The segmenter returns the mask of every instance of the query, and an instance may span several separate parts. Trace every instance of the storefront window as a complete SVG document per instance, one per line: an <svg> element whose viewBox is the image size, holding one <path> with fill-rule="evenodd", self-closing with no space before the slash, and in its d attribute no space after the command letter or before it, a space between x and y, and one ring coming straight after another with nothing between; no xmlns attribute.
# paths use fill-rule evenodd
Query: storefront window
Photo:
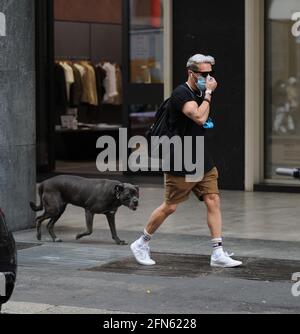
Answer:
<svg viewBox="0 0 300 334"><path fill-rule="evenodd" d="M146 84L163 83L163 7L162 0L130 0L130 57L131 79L131 83L142 83Z"/></svg>
<svg viewBox="0 0 300 334"><path fill-rule="evenodd" d="M130 115L131 129L131 134L134 136L139 135L144 136L147 129L149 129L154 122L155 120L155 116L159 106L158 105L144 104L140 104L138 105L131 105L129 108Z"/></svg>
<svg viewBox="0 0 300 334"><path fill-rule="evenodd" d="M267 104L266 133L266 158L265 175L266 179L280 179L281 177L276 176L276 168L281 167L295 168L300 166L300 26L299 22L300 18L300 0L267 0L267 39L267 81L266 100Z"/></svg>

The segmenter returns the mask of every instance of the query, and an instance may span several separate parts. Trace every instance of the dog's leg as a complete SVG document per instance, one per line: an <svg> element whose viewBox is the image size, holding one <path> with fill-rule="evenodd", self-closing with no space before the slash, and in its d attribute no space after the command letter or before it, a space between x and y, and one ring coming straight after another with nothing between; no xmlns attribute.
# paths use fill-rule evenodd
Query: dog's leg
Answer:
<svg viewBox="0 0 300 334"><path fill-rule="evenodd" d="M115 222L115 218L116 212L110 212L105 214L107 218L110 228L113 240L115 240L116 244L121 245L126 245L128 244L124 241L119 239L119 237L117 235Z"/></svg>
<svg viewBox="0 0 300 334"><path fill-rule="evenodd" d="M43 222L44 221L52 217L48 214L46 213L44 214L43 215L36 218L36 222L37 238L40 242L41 240L41 226Z"/></svg>
<svg viewBox="0 0 300 334"><path fill-rule="evenodd" d="M49 233L54 243L55 242L62 242L62 240L58 238L57 237L54 232L54 225L58 220L61 217L56 217L51 219L47 226L48 233Z"/></svg>
<svg viewBox="0 0 300 334"><path fill-rule="evenodd" d="M54 232L54 227L57 221L58 221L65 211L66 207L66 206L67 205L63 206L60 212L56 217L51 219L47 226L48 231L54 243L55 242L62 242L62 240L58 238L57 237Z"/></svg>
<svg viewBox="0 0 300 334"><path fill-rule="evenodd" d="M94 214L87 210L85 211L86 217L86 223L87 229L85 233L79 234L76 236L76 240L78 240L86 236L88 236L92 234L93 232L93 226Z"/></svg>

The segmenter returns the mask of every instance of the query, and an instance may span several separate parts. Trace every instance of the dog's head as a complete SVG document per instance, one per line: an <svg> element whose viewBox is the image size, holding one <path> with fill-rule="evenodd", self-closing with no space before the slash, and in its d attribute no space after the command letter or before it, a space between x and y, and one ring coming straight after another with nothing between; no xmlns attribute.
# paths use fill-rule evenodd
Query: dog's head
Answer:
<svg viewBox="0 0 300 334"><path fill-rule="evenodd" d="M115 187L115 193L117 198L122 204L123 205L129 208L134 211L136 211L138 207L139 201L139 186L126 183L122 183L124 184L120 184Z"/></svg>

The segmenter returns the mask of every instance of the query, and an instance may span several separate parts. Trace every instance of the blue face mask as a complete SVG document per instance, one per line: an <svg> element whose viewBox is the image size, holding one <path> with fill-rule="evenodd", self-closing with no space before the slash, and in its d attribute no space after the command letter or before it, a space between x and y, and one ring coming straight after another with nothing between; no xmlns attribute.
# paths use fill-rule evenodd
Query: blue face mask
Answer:
<svg viewBox="0 0 300 334"><path fill-rule="evenodd" d="M205 91L206 89L206 80L205 78L200 76L197 82L196 83L197 88L201 91Z"/></svg>

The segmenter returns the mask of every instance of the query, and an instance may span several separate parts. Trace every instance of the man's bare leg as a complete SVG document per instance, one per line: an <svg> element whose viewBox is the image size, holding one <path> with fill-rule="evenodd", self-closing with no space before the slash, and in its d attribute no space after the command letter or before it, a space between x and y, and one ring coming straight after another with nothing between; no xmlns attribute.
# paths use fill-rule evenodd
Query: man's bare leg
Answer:
<svg viewBox="0 0 300 334"><path fill-rule="evenodd" d="M153 235L159 228L169 216L175 213L177 208L177 205L173 205L165 203L163 203L160 207L155 210L150 217L149 222L146 228L146 230L149 235Z"/></svg>
<svg viewBox="0 0 300 334"><path fill-rule="evenodd" d="M131 249L136 259L139 264L147 266L151 266L157 264L150 258L150 249L148 245L149 241L150 241L152 236L164 222L168 217L176 211L177 205L171 205L164 202L160 207L155 210L150 217L149 222L147 226L144 231L143 235L131 245Z"/></svg>
<svg viewBox="0 0 300 334"><path fill-rule="evenodd" d="M222 238L222 218L221 209L220 196L216 194L211 194L213 195L208 195L204 196L204 200L207 207L207 222L213 239Z"/></svg>
<svg viewBox="0 0 300 334"><path fill-rule="evenodd" d="M220 196L216 194L212 194L204 196L204 200L207 207L207 218L208 226L211 232L213 252L211 260L211 266L215 267L230 268L237 267L243 264L242 262L232 259L229 254L225 253L223 249L222 230L222 218L221 211Z"/></svg>

